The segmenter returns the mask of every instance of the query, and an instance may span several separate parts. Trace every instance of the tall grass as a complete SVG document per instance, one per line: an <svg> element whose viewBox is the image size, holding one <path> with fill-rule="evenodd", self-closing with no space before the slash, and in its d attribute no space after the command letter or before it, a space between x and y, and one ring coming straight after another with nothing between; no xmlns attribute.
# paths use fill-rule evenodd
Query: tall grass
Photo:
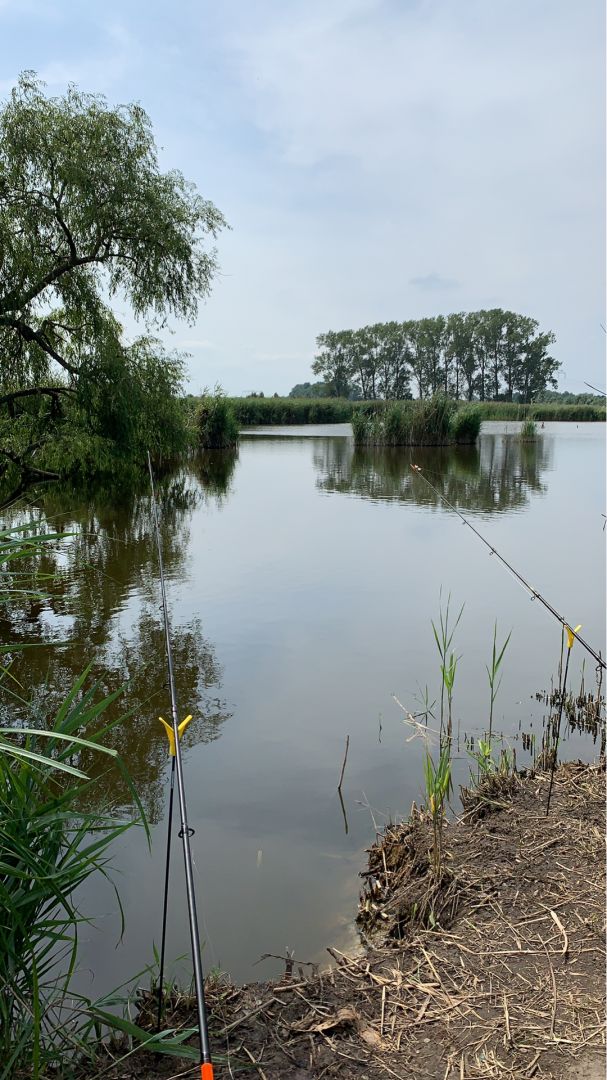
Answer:
<svg viewBox="0 0 607 1080"><path fill-rule="evenodd" d="M501 684L502 675L500 674L500 670L507 647L511 637L512 632L511 630L501 647L497 645L497 620L494 625L494 630L491 661L491 666L486 665L486 669L488 677L490 692L489 731L489 745L490 747L492 736L494 704Z"/></svg>
<svg viewBox="0 0 607 1080"><path fill-rule="evenodd" d="M430 399L387 403L383 408L369 412L361 409L354 414L351 422L356 446L424 446L447 445L453 443L474 443L479 433L481 424L481 417L474 405L459 409L456 402L442 395L437 395Z"/></svg>
<svg viewBox="0 0 607 1080"><path fill-rule="evenodd" d="M356 403L345 399L332 398L322 399L258 398L228 398L229 403L239 424L244 426L265 425L285 425L319 423L340 423L349 422L354 414L360 406Z"/></svg>
<svg viewBox="0 0 607 1080"><path fill-rule="evenodd" d="M452 790L451 763L451 753L449 743L442 745L436 764L428 750L425 751L424 762L424 776L426 804L430 812L433 831L433 843L432 858L434 878L439 881L442 874L443 830L445 815L445 807Z"/></svg>
<svg viewBox="0 0 607 1080"><path fill-rule="evenodd" d="M196 416L197 440L200 448L215 450L232 449L237 445L239 437L239 424L231 404L220 389L216 387L215 394L207 394L202 397L199 404Z"/></svg>
<svg viewBox="0 0 607 1080"><path fill-rule="evenodd" d="M136 822L82 812L83 797L100 779L88 779L79 767L83 752L101 756L120 769L128 784L128 773L117 752L103 746L104 737L119 720L103 724L103 715L121 692L101 696L98 684L88 685L88 669L76 680L47 730L3 728L0 734L0 1078L4 1080L24 1074L36 1080L85 1047L93 1030L90 1017L71 1015L70 984L77 965L79 925L84 921L75 901L75 893L95 872L107 875L108 847ZM143 820L142 808L130 784L131 792Z"/></svg>
<svg viewBox="0 0 607 1080"><path fill-rule="evenodd" d="M530 418L527 418L522 422L520 430L518 434L519 439L524 442L535 442L538 437L537 426L536 421Z"/></svg>
<svg viewBox="0 0 607 1080"><path fill-rule="evenodd" d="M523 420L527 418L540 421L565 421L572 422L605 421L607 417L605 405L587 404L519 404L512 402L486 402L479 402L476 406L480 411L482 420Z"/></svg>
<svg viewBox="0 0 607 1080"><path fill-rule="evenodd" d="M459 659L451 649L455 632L461 619L465 605L463 603L452 625L450 613L451 593L447 598L447 602L444 610L441 602L439 614L439 623L438 628L432 619L431 623L436 644L440 659L441 681L440 718L441 737L444 729L444 702L445 692L447 693L448 709L447 738L451 739L452 729L452 704L454 685L457 666Z"/></svg>
<svg viewBox="0 0 607 1080"><path fill-rule="evenodd" d="M422 403L379 399L371 401L353 401L335 398L314 399L270 397L228 397L228 401L239 424L243 426L355 422L355 417L385 413L392 409L405 410L411 406L426 405L433 399L424 399ZM482 420L522 420L529 416L535 420L586 421L606 421L605 408L600 405L532 404L528 405L506 402L454 402L454 428L449 441L473 442L478 434Z"/></svg>

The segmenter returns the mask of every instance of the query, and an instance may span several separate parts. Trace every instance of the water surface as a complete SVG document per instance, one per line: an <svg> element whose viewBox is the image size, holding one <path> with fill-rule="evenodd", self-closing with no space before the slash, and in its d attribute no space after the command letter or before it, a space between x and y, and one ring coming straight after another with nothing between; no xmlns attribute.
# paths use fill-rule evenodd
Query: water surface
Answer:
<svg viewBox="0 0 607 1080"><path fill-rule="evenodd" d="M436 488L473 520L475 525L592 644L604 650L604 425L547 424L536 444L521 444L515 424L486 423L477 447L440 450L354 451L348 425L260 430L243 437L238 453L209 455L161 481L162 526L181 712L196 715L184 741L186 779L207 966L218 964L239 980L267 977L281 967L275 960L255 965L261 955L291 949L300 960L322 960L327 944L351 944L363 851L387 817L405 814L422 793L423 742L406 727L392 693L413 713L439 697L440 673L430 622L450 592L454 611L466 604L454 643L459 657L453 710L460 735L485 731L489 701L486 671L496 618L500 639L512 630L494 722L524 761L519 732L541 732L542 707L533 695L549 687L560 653L561 630L409 467L419 463ZM28 653L28 680L41 686L35 698L40 720L92 655L108 689L130 679L126 702L136 708L117 741L138 783L152 826L151 854L141 831L131 832L115 850L116 879L126 914L127 933L119 947L114 895L103 883L87 890L81 907L97 918L96 927L83 929L83 965L94 974L92 993L106 992L149 962L159 939L168 761L158 713L168 714L158 585L149 498L145 492L124 502L48 490L27 514L43 513L75 534L47 562L63 567L64 580L51 598L9 618L1 637L71 641L64 649L43 646ZM189 952L180 849L175 845L169 953L173 959ZM567 755L593 757L593 741L576 733L564 744ZM107 775L101 790L103 807L124 802L125 792ZM347 734L350 748L343 788L348 833L336 791ZM456 784L467 779L469 761L462 740L455 767ZM579 685L583 652L575 646L571 679ZM595 680L591 663L585 664L586 683Z"/></svg>

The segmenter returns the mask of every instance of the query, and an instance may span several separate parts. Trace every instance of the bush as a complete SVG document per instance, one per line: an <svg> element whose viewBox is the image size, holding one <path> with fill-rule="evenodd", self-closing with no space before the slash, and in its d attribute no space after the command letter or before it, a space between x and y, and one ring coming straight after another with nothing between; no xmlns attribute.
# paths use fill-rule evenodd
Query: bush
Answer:
<svg viewBox="0 0 607 1080"><path fill-rule="evenodd" d="M237 445L239 438L239 425L230 402L219 389L212 395L205 395L201 400L198 411L197 420L198 443L201 448L210 449L228 449L233 448Z"/></svg>

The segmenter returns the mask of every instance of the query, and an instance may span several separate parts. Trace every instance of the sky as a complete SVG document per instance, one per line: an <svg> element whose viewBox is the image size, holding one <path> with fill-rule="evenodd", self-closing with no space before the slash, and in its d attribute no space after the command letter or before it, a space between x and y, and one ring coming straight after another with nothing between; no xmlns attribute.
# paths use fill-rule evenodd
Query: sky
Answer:
<svg viewBox="0 0 607 1080"><path fill-rule="evenodd" d="M139 101L151 118L163 169L177 169L223 212L231 226L218 239L220 272L194 326L173 322L165 334L167 344L186 353L191 392L220 383L229 394L288 392L295 383L311 380L316 336L325 331L497 306L528 314L557 335L553 353L563 364L558 388L583 393L586 381L605 388L605 65L604 0L275 0L145 0L0 0L0 98L5 99L21 70L35 70L55 96L70 83L104 95L111 105ZM118 312L130 336L143 331L120 306Z"/></svg>

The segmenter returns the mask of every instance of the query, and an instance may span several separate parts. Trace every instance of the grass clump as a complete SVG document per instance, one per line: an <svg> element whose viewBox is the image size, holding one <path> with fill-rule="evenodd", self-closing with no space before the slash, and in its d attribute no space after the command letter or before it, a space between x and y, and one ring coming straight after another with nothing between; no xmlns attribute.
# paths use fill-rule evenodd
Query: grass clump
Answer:
<svg viewBox="0 0 607 1080"><path fill-rule="evenodd" d="M476 440L480 432L482 421L482 417L478 406L465 406L458 409L453 419L451 431L455 442L461 444L473 444Z"/></svg>
<svg viewBox="0 0 607 1080"><path fill-rule="evenodd" d="M213 394L204 394L200 402L196 420L198 444L200 448L217 450L222 449L232 449L238 444L239 436L239 424L231 404L218 386Z"/></svg>
<svg viewBox="0 0 607 1080"><path fill-rule="evenodd" d="M440 394L428 399L390 403L384 408L369 413L361 409L354 414L352 421L354 439L357 446L369 445L398 446L438 446L456 443L474 443L480 430L481 417L475 405L458 410L456 402Z"/></svg>
<svg viewBox="0 0 607 1080"><path fill-rule="evenodd" d="M536 441L538 436L536 422L532 419L528 418L523 421L519 434L520 440L524 442L532 442Z"/></svg>

